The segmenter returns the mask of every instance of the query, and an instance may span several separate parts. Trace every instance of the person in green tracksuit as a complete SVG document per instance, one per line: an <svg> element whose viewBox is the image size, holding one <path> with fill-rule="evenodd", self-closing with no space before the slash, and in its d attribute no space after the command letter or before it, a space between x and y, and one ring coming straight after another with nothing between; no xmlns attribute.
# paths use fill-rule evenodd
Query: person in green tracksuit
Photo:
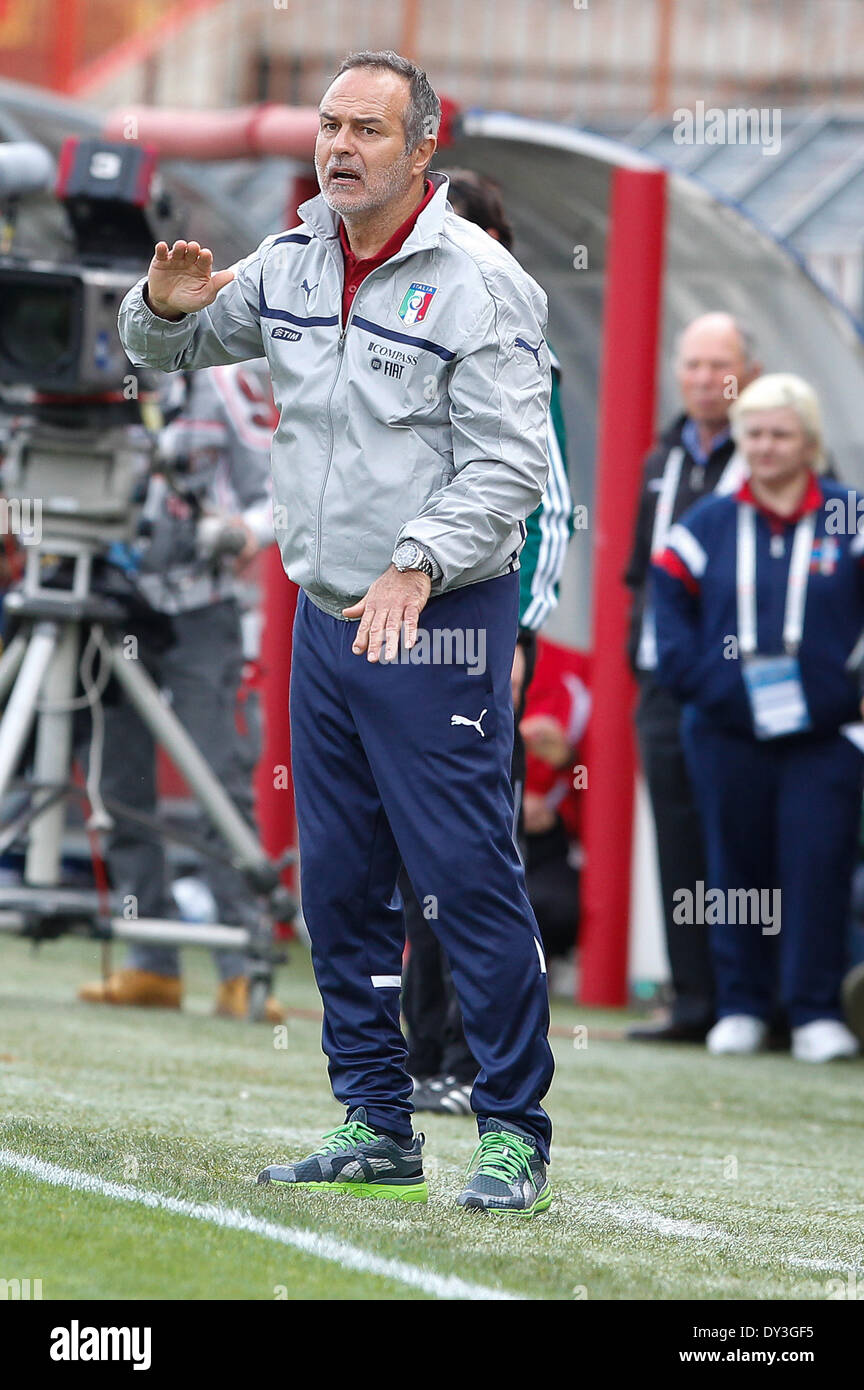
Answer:
<svg viewBox="0 0 864 1390"><path fill-rule="evenodd" d="M546 489L541 503L526 521L527 536L520 557L520 633L538 633L557 603L559 584L569 541L573 531L573 509L566 450L566 434L561 399L561 367L551 347L552 387L548 425L548 439L550 466Z"/></svg>
<svg viewBox="0 0 864 1390"><path fill-rule="evenodd" d="M403 975L402 1007L409 1047L408 1068L416 1083L411 1102L417 1110L471 1115L470 1094L478 1068L465 1038L459 1006L446 959L403 870L400 879L410 953ZM547 432L549 459L548 479L542 502L526 520L526 537L520 555L519 633L512 674L515 727L513 760L511 769L517 818L520 814L526 755L518 727L536 659L536 636L558 602L559 583L573 526L573 505L568 474L565 427L560 395L561 368L551 346L552 386ZM448 198L455 212L479 225L510 251L514 236L495 182L470 170L443 170L450 180Z"/></svg>

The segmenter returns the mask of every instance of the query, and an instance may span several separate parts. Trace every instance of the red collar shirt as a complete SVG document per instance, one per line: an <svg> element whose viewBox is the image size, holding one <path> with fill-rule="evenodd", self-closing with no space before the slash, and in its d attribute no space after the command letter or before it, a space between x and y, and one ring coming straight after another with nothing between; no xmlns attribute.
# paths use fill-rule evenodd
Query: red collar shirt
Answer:
<svg viewBox="0 0 864 1390"><path fill-rule="evenodd" d="M351 250L344 222L339 222L339 238L344 260L344 276L342 300L342 328L347 322L353 302L360 285L367 275L398 253L413 229L419 215L434 195L435 189L430 181L426 180L424 197L420 204L396 230L376 255L365 259L358 259Z"/></svg>

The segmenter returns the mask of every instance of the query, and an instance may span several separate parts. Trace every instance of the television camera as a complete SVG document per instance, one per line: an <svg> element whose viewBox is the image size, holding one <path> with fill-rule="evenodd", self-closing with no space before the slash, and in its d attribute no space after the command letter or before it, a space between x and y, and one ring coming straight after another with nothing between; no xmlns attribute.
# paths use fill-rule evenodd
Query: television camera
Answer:
<svg viewBox="0 0 864 1390"><path fill-rule="evenodd" d="M26 838L23 883L0 888L0 929L43 938L81 927L100 937L245 950L250 960L250 1015L262 1017L275 959L272 944L273 921L291 921L297 906L280 882L288 854L277 864L268 857L139 661L129 660L121 639L128 622L128 580L110 564L110 547L140 540L147 526L144 503L157 460L158 376L131 366L118 336L117 315L123 296L147 268L154 241L180 235L178 217L157 173L153 150L94 139L68 139L60 153L55 190L71 229L74 255L67 259L15 255L16 224L25 199L43 197L53 178L53 162L41 145L0 145L0 446L6 523L28 517L30 532L23 532L24 581L5 598L4 618L15 630L0 659L0 803L0 855ZM99 791L101 697L111 677L165 749L223 838L257 905L258 929L126 918L94 891L73 889L60 883L67 802L80 792L71 779L73 714L89 708L92 730L87 789L91 810L89 830L109 829L125 808L104 804ZM15 776L32 747L32 772L23 783ZM210 552L231 548L230 537L210 542Z"/></svg>

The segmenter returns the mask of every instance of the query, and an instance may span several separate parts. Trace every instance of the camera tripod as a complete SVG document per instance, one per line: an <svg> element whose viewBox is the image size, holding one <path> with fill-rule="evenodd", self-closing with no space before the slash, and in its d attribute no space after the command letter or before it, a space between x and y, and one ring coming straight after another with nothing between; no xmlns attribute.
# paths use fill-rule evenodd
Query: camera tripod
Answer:
<svg viewBox="0 0 864 1390"><path fill-rule="evenodd" d="M6 597L6 612L18 619L19 629L0 660L0 702L6 701L0 727L0 799L7 797L36 725L30 804L0 828L0 853L23 834L28 834L23 885L0 887L0 930L23 933L37 939L53 937L83 925L92 936L167 945L192 945L244 951L249 963L249 1014L261 1019L275 968L272 922L292 920L298 905L279 881L288 856L278 863L269 858L144 667L126 648L123 634L130 620L123 604L110 595L93 592L93 561L105 550L104 536L129 532L128 506L122 527L88 517L59 521L54 507L49 524L56 532L27 547L23 585ZM95 730L101 731L102 689L93 672L96 655L156 740L164 749L227 846L233 866L242 873L257 905L255 928L132 918L108 911L96 892L60 886L62 843L71 784L74 710L89 705ZM45 432L16 441L11 452L13 489L20 495L25 477L34 483L45 460ZM92 757L88 786L94 811L89 828L106 829L112 825L98 790L99 757ZM64 558L70 582L63 589L42 584L42 563L45 556ZM123 455L103 433L98 441L79 439L77 445L99 450L116 465ZM48 452L55 455L59 441L49 432ZM86 694L77 698L79 674Z"/></svg>

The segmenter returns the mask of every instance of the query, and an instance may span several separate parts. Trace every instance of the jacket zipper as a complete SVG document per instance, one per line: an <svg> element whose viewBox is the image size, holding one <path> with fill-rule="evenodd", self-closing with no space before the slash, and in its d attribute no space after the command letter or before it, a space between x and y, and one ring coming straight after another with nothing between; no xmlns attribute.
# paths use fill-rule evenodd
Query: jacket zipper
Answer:
<svg viewBox="0 0 864 1390"><path fill-rule="evenodd" d="M355 312L358 297L364 285L379 271L391 266L399 259L408 259L398 254L368 273L355 294L347 320L341 330L337 346L337 368L328 394L326 406L329 438L328 457L319 494L316 522L314 578L318 585L321 581L321 546L324 496L332 462L335 442L331 406L332 399L339 377L344 356L344 349L347 332Z"/></svg>
<svg viewBox="0 0 864 1390"><path fill-rule="evenodd" d="M337 346L337 366L329 392L326 405L329 441L327 461L319 493L316 522L315 549L315 565L314 574L316 585L321 583L321 545L324 496L332 462L335 441L331 408L331 402L340 373L344 352L345 337L350 316L340 334Z"/></svg>

